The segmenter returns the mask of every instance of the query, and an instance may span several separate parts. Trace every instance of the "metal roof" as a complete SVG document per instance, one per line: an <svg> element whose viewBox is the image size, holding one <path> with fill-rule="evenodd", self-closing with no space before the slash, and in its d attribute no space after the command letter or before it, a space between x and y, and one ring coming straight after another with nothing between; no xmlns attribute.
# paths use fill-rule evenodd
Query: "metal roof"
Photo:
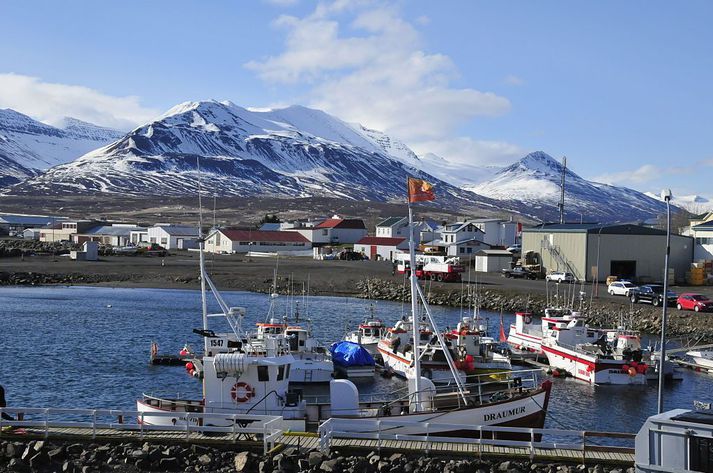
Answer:
<svg viewBox="0 0 713 473"><path fill-rule="evenodd" d="M489 249L485 250L481 250L476 253L476 256L480 255L481 256L497 256L508 257L512 258L513 254L512 253L507 251L508 250L496 250Z"/></svg>
<svg viewBox="0 0 713 473"><path fill-rule="evenodd" d="M45 225L50 224L54 221L66 220L66 217L39 216L37 215L8 214L0 214L0 223L12 225Z"/></svg>
<svg viewBox="0 0 713 473"><path fill-rule="evenodd" d="M164 230L168 234L172 236L193 236L197 238L199 234L199 230L197 227L183 226L166 226L161 225L153 228L159 228Z"/></svg>
<svg viewBox="0 0 713 473"><path fill-rule="evenodd" d="M405 218L407 217L390 217L377 224L377 227L391 227L407 219Z"/></svg>
<svg viewBox="0 0 713 473"><path fill-rule="evenodd" d="M102 226L93 227L83 232L78 233L81 235L96 235L119 236L124 236L128 237L132 231L142 230L146 230L140 227L122 226L118 226L104 225Z"/></svg>
<svg viewBox="0 0 713 473"><path fill-rule="evenodd" d="M666 235L665 231L639 225L627 224L606 224L592 223L570 224L544 224L543 225L529 228L524 228L522 232L531 233L577 233L600 234L642 235Z"/></svg>

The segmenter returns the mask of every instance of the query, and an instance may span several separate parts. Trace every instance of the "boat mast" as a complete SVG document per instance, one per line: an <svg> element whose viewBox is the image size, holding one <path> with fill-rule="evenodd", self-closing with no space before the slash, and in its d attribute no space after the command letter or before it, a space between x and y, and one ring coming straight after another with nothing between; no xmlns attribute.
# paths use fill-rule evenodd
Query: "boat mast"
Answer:
<svg viewBox="0 0 713 473"><path fill-rule="evenodd" d="M202 206L201 183L201 178L199 156L196 159L196 164L198 175L198 192L199 214L198 239L199 241L199 262L200 270L201 292L202 316L203 330L208 330L207 298L206 297L206 277L204 251L205 239L202 230ZM205 342L203 343L207 344L207 339L204 338Z"/></svg>
<svg viewBox="0 0 713 473"><path fill-rule="evenodd" d="M419 349L420 337L420 325L417 312L418 310L417 304L418 300L417 295L417 283L415 249L414 231L412 206L409 198L408 201L409 235L410 269L410 285L411 299L413 346L413 357L415 381L415 412L421 411L421 382L420 359Z"/></svg>

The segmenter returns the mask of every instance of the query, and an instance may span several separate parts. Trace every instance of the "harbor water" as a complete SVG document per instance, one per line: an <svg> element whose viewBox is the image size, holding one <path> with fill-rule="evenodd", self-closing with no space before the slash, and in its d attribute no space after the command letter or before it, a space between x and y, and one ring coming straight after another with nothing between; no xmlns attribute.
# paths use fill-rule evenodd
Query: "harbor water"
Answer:
<svg viewBox="0 0 713 473"><path fill-rule="evenodd" d="M201 383L187 375L183 367L153 366L148 364L151 341L157 341L160 353L176 354L186 343L201 351L201 338L191 332L201 326L199 291L132 288L65 287L47 287L0 287L0 383L5 387L8 405L14 407L46 407L135 409L135 400L145 393L201 398ZM594 386L572 379L553 378L554 385L545 427L556 428L635 432L657 408L656 382L643 386ZM333 297L284 297L279 298L276 312L279 317L298 310L301 324L311 323L315 335L325 346L341 339L347 326L352 329L369 314L370 301ZM713 396L713 376L683 369L683 380L667 384L664 391L665 409L690 408L694 400L709 402ZM247 308L244 327L251 329L256 322L264 320L269 304L268 295L242 292L223 292L228 305ZM409 304L375 301L373 307L376 316L389 324L408 314ZM393 392L406 386L403 380L377 377L372 381L358 383L362 392ZM467 309L432 307L432 312L441 329L454 326ZM496 336L499 330L500 314L482 312L480 316L488 321L491 334ZM513 320L512 314L504 314L506 328ZM211 302L212 311L218 311L217 304Z"/></svg>

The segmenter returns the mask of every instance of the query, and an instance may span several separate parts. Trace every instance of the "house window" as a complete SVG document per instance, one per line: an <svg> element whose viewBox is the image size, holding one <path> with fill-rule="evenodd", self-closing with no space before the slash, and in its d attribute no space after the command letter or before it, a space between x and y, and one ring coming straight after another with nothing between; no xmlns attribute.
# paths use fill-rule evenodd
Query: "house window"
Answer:
<svg viewBox="0 0 713 473"><path fill-rule="evenodd" d="M216 233L215 242L215 246L220 246L221 244L221 235L220 233Z"/></svg>
<svg viewBox="0 0 713 473"><path fill-rule="evenodd" d="M328 234L328 230L327 229L323 229L322 231L322 235L325 236L329 235Z"/></svg>
<svg viewBox="0 0 713 473"><path fill-rule="evenodd" d="M468 247L467 249L467 253L470 254L472 253L472 248Z"/></svg>
<svg viewBox="0 0 713 473"><path fill-rule="evenodd" d="M157 242L157 238L155 237L150 237L150 243L155 243Z"/></svg>
<svg viewBox="0 0 713 473"><path fill-rule="evenodd" d="M167 237L162 237L161 240L161 245L165 245L169 242L168 241Z"/></svg>
<svg viewBox="0 0 713 473"><path fill-rule="evenodd" d="M239 245L242 246L248 246L249 244L250 243L246 241L243 241L239 242Z"/></svg>
<svg viewBox="0 0 713 473"><path fill-rule="evenodd" d="M461 247L460 249L460 253L462 254L465 253L465 248Z"/></svg>

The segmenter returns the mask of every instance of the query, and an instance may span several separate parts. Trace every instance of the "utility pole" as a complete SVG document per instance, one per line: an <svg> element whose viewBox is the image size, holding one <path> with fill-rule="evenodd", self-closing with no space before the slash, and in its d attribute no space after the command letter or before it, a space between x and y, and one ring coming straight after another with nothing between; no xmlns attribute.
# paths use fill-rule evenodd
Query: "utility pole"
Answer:
<svg viewBox="0 0 713 473"><path fill-rule="evenodd" d="M560 224L565 224L564 209L565 187L566 165L566 156L562 158L562 164L561 187L561 194L560 203L558 204L560 215Z"/></svg>

